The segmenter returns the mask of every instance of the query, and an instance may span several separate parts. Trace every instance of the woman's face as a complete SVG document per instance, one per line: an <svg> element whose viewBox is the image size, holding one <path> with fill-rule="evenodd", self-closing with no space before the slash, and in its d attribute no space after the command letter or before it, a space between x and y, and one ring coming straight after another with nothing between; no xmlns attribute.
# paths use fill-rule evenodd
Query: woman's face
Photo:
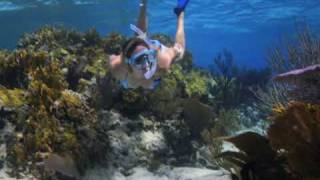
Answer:
<svg viewBox="0 0 320 180"><path fill-rule="evenodd" d="M135 76L139 78L144 78L144 74L148 71L148 68L145 61L143 59L148 57L143 57L143 54L142 57L138 58L136 62L137 62L137 66L133 65L130 66L132 67L134 76ZM143 50L148 49L147 47L140 45L138 45L135 49L132 54L134 54L138 53Z"/></svg>

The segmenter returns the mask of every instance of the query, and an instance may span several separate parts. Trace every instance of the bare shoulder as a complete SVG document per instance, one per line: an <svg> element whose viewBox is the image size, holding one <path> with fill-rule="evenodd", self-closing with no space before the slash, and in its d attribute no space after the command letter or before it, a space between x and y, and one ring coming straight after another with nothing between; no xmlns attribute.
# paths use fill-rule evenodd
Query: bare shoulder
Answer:
<svg viewBox="0 0 320 180"><path fill-rule="evenodd" d="M110 55L109 57L109 61L108 66L109 64L110 71L115 78L119 80L120 79L124 79L127 72L127 70L126 66L122 61L122 55Z"/></svg>

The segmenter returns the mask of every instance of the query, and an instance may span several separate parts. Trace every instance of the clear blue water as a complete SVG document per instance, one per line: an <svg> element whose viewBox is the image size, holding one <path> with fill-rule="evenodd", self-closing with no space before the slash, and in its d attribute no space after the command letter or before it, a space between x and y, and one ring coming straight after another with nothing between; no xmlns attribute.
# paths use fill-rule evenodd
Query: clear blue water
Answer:
<svg viewBox="0 0 320 180"><path fill-rule="evenodd" d="M212 62L213 57L224 48L228 48L234 54L236 62L241 65L245 65L251 67L264 67L265 63L267 48L274 46L282 35L293 35L301 22L307 22L315 33L320 33L320 27L319 23L320 15L320 0L191 0L185 18L187 42L188 49L193 53L196 64L205 67ZM15 47L17 39L25 32L30 32L46 24L59 25L63 25L84 31L94 26L103 36L112 31L124 33L129 35L128 25L135 22L137 18L139 0L2 0L0 3L0 48L7 48L11 49ZM149 27L151 33L164 33L174 36L175 32L176 20L171 10L175 4L176 0L149 0Z"/></svg>

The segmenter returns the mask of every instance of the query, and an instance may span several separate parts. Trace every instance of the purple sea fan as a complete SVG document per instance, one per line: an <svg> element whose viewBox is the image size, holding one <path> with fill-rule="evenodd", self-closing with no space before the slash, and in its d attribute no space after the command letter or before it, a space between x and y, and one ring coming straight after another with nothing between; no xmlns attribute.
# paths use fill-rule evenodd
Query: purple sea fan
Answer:
<svg viewBox="0 0 320 180"><path fill-rule="evenodd" d="M276 75L275 80L282 83L286 83L290 85L292 85L292 89L290 89L290 93L294 98L295 99L302 101L310 102L315 103L320 103L320 64L318 64L299 69L293 70L282 74Z"/></svg>

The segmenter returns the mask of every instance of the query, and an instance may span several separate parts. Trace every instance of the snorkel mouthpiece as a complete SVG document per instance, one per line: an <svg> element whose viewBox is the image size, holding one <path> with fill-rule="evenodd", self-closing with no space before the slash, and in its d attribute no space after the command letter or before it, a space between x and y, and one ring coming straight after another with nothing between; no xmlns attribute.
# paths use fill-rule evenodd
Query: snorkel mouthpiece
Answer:
<svg viewBox="0 0 320 180"><path fill-rule="evenodd" d="M152 63L153 65L152 64L150 69L150 65L146 73L144 73L145 80L146 79L150 79L155 73L157 68L157 64L156 63Z"/></svg>

